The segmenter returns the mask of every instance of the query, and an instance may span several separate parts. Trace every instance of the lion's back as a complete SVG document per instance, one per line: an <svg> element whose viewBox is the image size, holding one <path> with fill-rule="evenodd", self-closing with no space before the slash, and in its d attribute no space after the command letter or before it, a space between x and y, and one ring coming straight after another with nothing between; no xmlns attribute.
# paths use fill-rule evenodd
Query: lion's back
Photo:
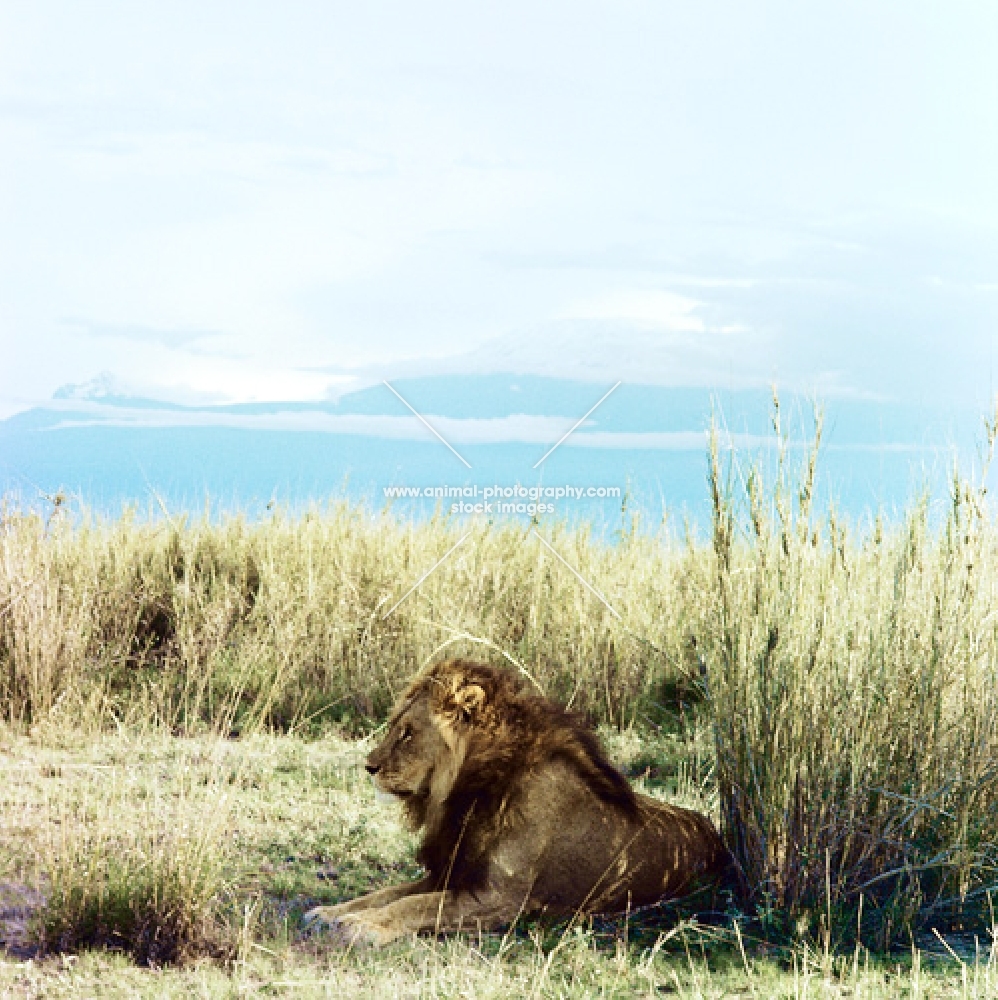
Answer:
<svg viewBox="0 0 998 1000"><path fill-rule="evenodd" d="M533 906L555 912L611 912L653 903L685 892L696 876L718 873L728 855L708 818L640 795L636 812L604 798L574 768L558 760L529 776L519 815L520 833L496 860L509 872L520 864L533 863L529 875Z"/></svg>

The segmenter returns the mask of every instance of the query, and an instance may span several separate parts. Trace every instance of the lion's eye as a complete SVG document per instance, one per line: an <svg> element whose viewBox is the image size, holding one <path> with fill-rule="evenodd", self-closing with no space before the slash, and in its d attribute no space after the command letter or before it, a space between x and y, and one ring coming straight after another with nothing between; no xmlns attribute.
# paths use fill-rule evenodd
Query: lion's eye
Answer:
<svg viewBox="0 0 998 1000"><path fill-rule="evenodd" d="M400 736L400 741L403 742L407 741L411 739L413 734L410 725L405 725L402 730Z"/></svg>

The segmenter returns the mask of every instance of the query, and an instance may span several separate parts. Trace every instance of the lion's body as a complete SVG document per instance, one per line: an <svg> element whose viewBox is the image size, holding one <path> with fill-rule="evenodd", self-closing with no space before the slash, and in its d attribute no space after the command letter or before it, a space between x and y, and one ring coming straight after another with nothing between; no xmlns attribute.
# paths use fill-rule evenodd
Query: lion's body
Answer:
<svg viewBox="0 0 998 1000"><path fill-rule="evenodd" d="M508 923L522 913L572 914L617 912L684 894L702 876L716 875L724 868L729 856L708 818L634 793L624 776L608 762L593 733L577 718L547 700L522 693L508 672L464 661L450 659L415 680L393 714L385 740L369 755L367 766L379 788L400 798L410 823L424 834L418 857L428 873L418 882L379 891L338 906L315 908L307 918L328 923L348 942L381 944L411 932L487 928Z"/></svg>

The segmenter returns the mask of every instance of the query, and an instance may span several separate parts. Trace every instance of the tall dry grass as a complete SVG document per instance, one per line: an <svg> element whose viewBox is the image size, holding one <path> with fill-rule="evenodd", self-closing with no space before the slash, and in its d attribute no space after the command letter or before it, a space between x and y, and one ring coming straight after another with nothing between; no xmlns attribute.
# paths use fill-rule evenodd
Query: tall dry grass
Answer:
<svg viewBox="0 0 998 1000"><path fill-rule="evenodd" d="M439 517L423 525L404 524L343 503L293 519L279 512L265 522L189 520L142 522L131 516L112 522L6 511L0 523L0 711L10 723L32 727L63 718L98 726L154 722L181 731L267 726L298 729L332 719L366 725L383 714L407 679L433 656L456 651L501 660L530 675L545 691L602 721L624 724L661 697L661 686L685 658L684 608L669 549L657 539L627 530L616 547L599 543L585 530L544 529L547 544L606 596L612 612L524 525L463 527ZM412 585L467 532L470 536L409 597L387 615Z"/></svg>
<svg viewBox="0 0 998 1000"><path fill-rule="evenodd" d="M778 456L775 482L765 489L758 466L741 478L723 463L714 438L710 456L714 546L695 555L705 576L703 612L696 628L710 693L724 834L741 866L747 892L754 905L791 929L863 936L883 947L918 925L973 929L990 926L990 895L998 883L998 534L984 507L984 490L954 476L951 501L940 526L930 528L927 502L916 504L901 524L888 528L877 519L869 531L857 535L831 513L818 517L812 509L820 420L812 447L795 470L774 408Z"/></svg>

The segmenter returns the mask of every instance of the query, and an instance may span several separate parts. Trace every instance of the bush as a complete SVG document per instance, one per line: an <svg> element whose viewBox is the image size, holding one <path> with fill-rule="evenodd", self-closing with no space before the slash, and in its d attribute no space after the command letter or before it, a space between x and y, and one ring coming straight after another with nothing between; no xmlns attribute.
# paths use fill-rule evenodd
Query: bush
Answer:
<svg viewBox="0 0 998 1000"><path fill-rule="evenodd" d="M867 534L853 538L832 512L820 523L811 510L821 420L797 478L791 475L776 402L778 471L771 491L764 490L758 466L747 475L742 506L724 476L715 435L712 440L710 474L713 502L713 539L697 636L705 667L715 735L723 833L740 865L749 902L792 931L857 934L883 947L923 925L964 929L989 926L988 895L998 883L998 609L995 530L983 510L983 491L954 478L952 500L940 531L930 531L926 503L918 504L899 528L888 532L878 519Z"/></svg>
<svg viewBox="0 0 998 1000"><path fill-rule="evenodd" d="M41 848L39 886L45 902L36 920L36 936L45 951L74 951L97 946L125 951L144 965L183 961L201 955L231 957L235 938L222 915L230 890L228 880L232 859L228 844L226 793L205 776L200 780L185 781L179 796L165 801L152 789L143 809L113 786L103 796L72 805L52 805L55 832Z"/></svg>

